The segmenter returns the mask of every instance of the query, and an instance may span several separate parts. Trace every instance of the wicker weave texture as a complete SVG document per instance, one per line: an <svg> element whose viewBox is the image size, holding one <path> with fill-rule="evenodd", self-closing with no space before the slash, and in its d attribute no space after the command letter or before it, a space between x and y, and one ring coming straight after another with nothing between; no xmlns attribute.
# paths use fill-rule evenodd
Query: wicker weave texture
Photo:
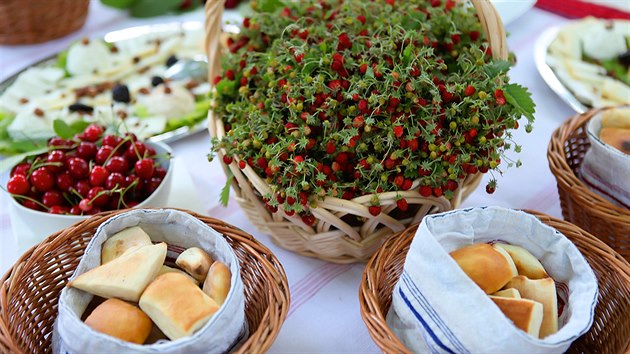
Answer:
<svg viewBox="0 0 630 354"><path fill-rule="evenodd" d="M97 215L50 236L39 245L26 252L0 280L0 353L51 353L51 337L54 321L57 315L57 302L61 291L78 265L86 247L98 226L111 217L125 211L115 211ZM250 235L230 225L216 219L188 212L223 235L234 250L239 260L245 293L245 310L250 332L246 342L239 348L238 353L261 353L267 350L273 343L287 314L290 295L286 276L280 263L273 254Z"/></svg>
<svg viewBox="0 0 630 354"><path fill-rule="evenodd" d="M630 264L609 247L590 234L567 222L530 211L546 224L557 229L574 243L585 257L594 271L598 280L599 292L593 325L589 331L572 344L567 353L579 353L618 354L630 349L630 276ZM370 334L377 345L386 353L411 353L394 334L387 325L385 318L391 305L393 288L401 275L406 257L417 228L415 226L389 238L367 264L363 277L359 293L359 298L362 316Z"/></svg>
<svg viewBox="0 0 630 354"><path fill-rule="evenodd" d="M226 168L226 173L234 176L233 188L239 204L253 224L262 232L270 235L272 240L281 247L300 254L337 263L366 262L382 243L385 238L418 222L426 215L456 208L464 198L476 188L482 177L480 173L459 181L460 188L455 191L455 197L450 201L443 197L422 198L417 191L421 184L416 180L410 190L406 191L384 193L377 195L384 210L377 216L371 215L368 210L373 195L366 195L349 200L327 197L309 210L317 219L313 226L306 225L298 215L287 216L280 205L278 212L272 213L266 208L261 198L271 190L268 184L248 165L243 169L238 168L239 157L233 155L233 162ZM220 48L221 18L224 0L208 0L205 5L206 17L206 48L209 60L209 83L220 71L221 46ZM491 3L484 0L472 0L491 46L495 58L506 59L508 54L504 29L500 17ZM211 111L208 114L208 128L211 136L221 138L225 135L223 121ZM409 213L401 213L396 206L396 198L405 198L409 205ZM357 217L364 220L363 224L357 225L347 220L357 220ZM221 161L224 152L218 152L218 156Z"/></svg>
<svg viewBox="0 0 630 354"><path fill-rule="evenodd" d="M587 134L587 122L601 110L592 110L580 115L574 116L561 125L553 134L548 149L548 158L550 169L555 177L557 182L563 217L599 238L630 262L630 210L614 205L588 188L578 177L578 171L586 152L589 148L590 144Z"/></svg>
<svg viewBox="0 0 630 354"><path fill-rule="evenodd" d="M28 0L1 0L0 5L0 43L12 45L19 44L30 44L39 43L64 36L82 27L86 19L90 0L40 0L36 1Z"/></svg>

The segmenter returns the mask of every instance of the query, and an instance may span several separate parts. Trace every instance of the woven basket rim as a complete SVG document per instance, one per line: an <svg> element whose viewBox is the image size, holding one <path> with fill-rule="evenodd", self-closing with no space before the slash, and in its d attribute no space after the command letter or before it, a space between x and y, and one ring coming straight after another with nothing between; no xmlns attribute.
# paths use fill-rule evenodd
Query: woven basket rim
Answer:
<svg viewBox="0 0 630 354"><path fill-rule="evenodd" d="M205 216L189 210L177 208L146 208L157 210L170 209L184 212L196 218L214 229L224 237L229 237L236 244L242 246L242 250L250 256L254 257L258 268L257 273L264 271L265 275L258 274L258 278L265 281L265 297L272 300L261 317L261 322L254 332L250 327L249 337L235 353L244 353L249 351L262 352L270 347L277 336L288 313L290 301L290 295L287 277L281 264L273 253L251 235L232 225L215 218ZM39 244L32 247L24 253L8 271L0 279L0 352L6 352L25 353L11 333L12 321L8 316L7 309L12 303L12 295L15 288L20 286L20 279L24 278L33 267L41 261L51 262L46 256L49 251L55 249L57 245L65 243L74 243L81 235L84 230L94 230L102 223L114 216L130 210L119 210L100 213L78 222L71 226L47 237ZM246 297L246 304L256 299L248 299L248 287L245 283ZM243 262L238 255L242 273L244 267Z"/></svg>
<svg viewBox="0 0 630 354"><path fill-rule="evenodd" d="M232 185L240 205L252 223L265 234L269 234L273 242L286 249L307 256L314 257L337 263L347 263L367 260L375 249L375 241L361 243L380 230L390 228L388 235L402 230L411 224L419 222L423 216L430 212L450 210L456 207L480 182L482 174L471 175L460 181L460 188L456 189L454 198L450 201L443 197L425 197L426 202L418 201L419 182L414 180L414 187L407 191L398 191L402 198L414 198L420 207L411 222L404 223L388 214L396 208L385 209L377 216L373 216L368 212L369 200L374 195L365 195L349 201L337 198L327 197L310 211L317 218L314 226L306 225L298 215L287 216L279 205L277 212L272 214L265 207L259 195L264 195L270 192L269 184L248 165L244 169L238 168L239 158L234 155L232 163L227 166L221 163L225 173L234 177ZM208 80L213 87L212 80L221 70L221 22L224 0L207 0L205 7L206 20L205 24L206 34L205 43L209 65ZM501 18L491 2L484 0L469 0L477 11L477 15L492 49L493 58L508 59L508 54L505 33ZM210 136L220 138L225 135L225 127L219 115L210 110L208 114L208 128ZM367 220L359 231L355 230L337 214L353 214ZM322 240L324 234L329 235L331 230L340 230L352 238L353 243L342 239L334 240L330 237ZM431 209L424 209L426 203L442 205ZM287 234L298 234L301 238L288 239ZM219 160L223 159L225 151L218 151L217 156ZM378 198L383 202L379 193Z"/></svg>
<svg viewBox="0 0 630 354"><path fill-rule="evenodd" d="M578 129L582 127L586 129L585 125L596 115L607 109L612 109L613 107L590 109L584 113L575 115L569 118L553 132L548 148L547 153L550 169L556 179L557 183L562 185L572 196L582 201L582 205L588 205L590 210L595 210L599 213L618 219L619 222L630 225L630 210L614 204L592 190L577 177L567 162L564 150L567 139Z"/></svg>
<svg viewBox="0 0 630 354"><path fill-rule="evenodd" d="M379 296L389 296L389 302L391 307L391 294L383 294L379 289L384 282L396 282L399 278L385 277L385 268L397 267L402 271L403 264L393 263L393 257L403 252L406 254L413 239L418 226L415 225L393 236L384 242L379 251L375 253L366 266L362 279L359 291L359 298L361 315L373 340L384 352L411 353L389 328L385 319L384 310L379 304ZM587 232L570 223L536 211L528 210L522 210L528 213L534 215L544 223L558 229L563 233L573 231L571 238L579 239L580 244L591 251L593 256L605 259L619 274L630 290L630 263L603 242ZM630 341L627 342L626 354L630 351Z"/></svg>

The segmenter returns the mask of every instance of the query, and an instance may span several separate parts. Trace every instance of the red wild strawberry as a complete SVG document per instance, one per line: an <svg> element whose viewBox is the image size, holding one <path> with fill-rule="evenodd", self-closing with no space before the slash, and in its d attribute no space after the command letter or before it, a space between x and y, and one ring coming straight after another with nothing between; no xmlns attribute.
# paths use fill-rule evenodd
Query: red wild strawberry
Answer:
<svg viewBox="0 0 630 354"><path fill-rule="evenodd" d="M258 157L256 164L257 162L258 167L260 167L262 169L266 169L268 166L268 162L264 157L260 157L259 159Z"/></svg>
<svg viewBox="0 0 630 354"><path fill-rule="evenodd" d="M328 87L333 91L336 91L340 89L341 88L341 84L340 80L333 80L328 83Z"/></svg>
<svg viewBox="0 0 630 354"><path fill-rule="evenodd" d="M340 51L345 50L343 49L348 49L352 48L352 44L347 34L347 33L344 32L338 36L338 43L337 50Z"/></svg>
<svg viewBox="0 0 630 354"><path fill-rule="evenodd" d="M497 105L505 105L506 103L506 99L505 99L503 91L501 89L497 89L496 91L495 89L495 97Z"/></svg>
<svg viewBox="0 0 630 354"><path fill-rule="evenodd" d="M460 42L460 35L458 34L453 34L452 36L451 34L451 39L454 44L459 44Z"/></svg>
<svg viewBox="0 0 630 354"><path fill-rule="evenodd" d="M300 155L298 155L293 158L295 159L293 159L296 164L302 162L304 162L304 157Z"/></svg>
<svg viewBox="0 0 630 354"><path fill-rule="evenodd" d="M333 140L329 140L326 144L326 153L329 154L333 154L336 150L336 146Z"/></svg>
<svg viewBox="0 0 630 354"><path fill-rule="evenodd" d="M240 160L238 163L239 168L241 169L245 169L246 165L246 162L244 160Z"/></svg>
<svg viewBox="0 0 630 354"><path fill-rule="evenodd" d="M402 198L396 201L396 203L398 208L402 211L406 211L408 208L408 203L406 199Z"/></svg>
<svg viewBox="0 0 630 354"><path fill-rule="evenodd" d="M402 126L396 126L393 128L395 136L398 138L402 137L403 133L404 135L404 130Z"/></svg>
<svg viewBox="0 0 630 354"><path fill-rule="evenodd" d="M301 218L304 223L310 226L314 225L315 223L315 217L311 214L305 214L307 215L303 215Z"/></svg>
<svg viewBox="0 0 630 354"><path fill-rule="evenodd" d="M295 55L294 54L294 59L295 59L297 63L301 63L304 57L304 53L299 54Z"/></svg>
<svg viewBox="0 0 630 354"><path fill-rule="evenodd" d="M446 185L446 189L451 191L455 191L458 187L458 183L456 181L452 180L448 180Z"/></svg>
<svg viewBox="0 0 630 354"><path fill-rule="evenodd" d="M409 179L405 179L401 188L406 191L407 190L411 189L412 185L413 185L413 181Z"/></svg>
<svg viewBox="0 0 630 354"><path fill-rule="evenodd" d="M369 209L369 213L374 216L378 216L381 212L382 210L381 206L374 205L370 205L368 209Z"/></svg>
<svg viewBox="0 0 630 354"><path fill-rule="evenodd" d="M224 163L229 165L230 164L231 164L233 160L232 157L225 155L223 157L223 161Z"/></svg>
<svg viewBox="0 0 630 354"><path fill-rule="evenodd" d="M430 197L433 193L432 188L428 186L421 186L419 190L420 195L423 197Z"/></svg>
<svg viewBox="0 0 630 354"><path fill-rule="evenodd" d="M361 22L363 24L365 24L366 20L366 17L363 15L358 15L357 18L357 20Z"/></svg>
<svg viewBox="0 0 630 354"><path fill-rule="evenodd" d="M359 115L353 119L353 127L358 128L363 127L364 125L364 119L362 115Z"/></svg>
<svg viewBox="0 0 630 354"><path fill-rule="evenodd" d="M226 78L231 81L235 79L235 75L233 71L229 69L227 71L226 69L225 76Z"/></svg>
<svg viewBox="0 0 630 354"><path fill-rule="evenodd" d="M491 180L486 186L486 191L488 194L492 194L495 192L496 188L496 180Z"/></svg>
<svg viewBox="0 0 630 354"><path fill-rule="evenodd" d="M368 114L369 113L368 108L368 104L367 100L363 99L361 99L358 104L359 111L360 109L364 114Z"/></svg>
<svg viewBox="0 0 630 354"><path fill-rule="evenodd" d="M250 19L251 18L245 17L243 21L243 27L245 28L249 28L250 26Z"/></svg>
<svg viewBox="0 0 630 354"><path fill-rule="evenodd" d="M359 70L361 74L365 74L368 68L368 65L365 63L364 63L360 65Z"/></svg>
<svg viewBox="0 0 630 354"><path fill-rule="evenodd" d="M439 197L443 195L443 191L441 187L437 187L433 188L433 194L437 197Z"/></svg>
<svg viewBox="0 0 630 354"><path fill-rule="evenodd" d="M472 85L468 85L464 90L464 95L469 97L473 95L476 91L476 90Z"/></svg>
<svg viewBox="0 0 630 354"><path fill-rule="evenodd" d="M386 0L385 2L390 5L393 6L395 5L395 0Z"/></svg>
<svg viewBox="0 0 630 354"><path fill-rule="evenodd" d="M469 34L469 35L470 38L473 42L478 40L480 36L480 32L478 31L471 31Z"/></svg>
<svg viewBox="0 0 630 354"><path fill-rule="evenodd" d="M402 187L405 179L404 178L402 175L397 175L394 179L394 184L399 187Z"/></svg>
<svg viewBox="0 0 630 354"><path fill-rule="evenodd" d="M478 132L476 128L471 128L468 133L471 138L475 138L478 134Z"/></svg>

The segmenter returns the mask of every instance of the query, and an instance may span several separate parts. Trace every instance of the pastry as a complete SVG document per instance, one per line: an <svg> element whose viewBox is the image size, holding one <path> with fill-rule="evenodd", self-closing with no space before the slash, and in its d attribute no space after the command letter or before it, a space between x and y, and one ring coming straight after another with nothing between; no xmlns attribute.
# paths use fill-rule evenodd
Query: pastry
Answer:
<svg viewBox="0 0 630 354"><path fill-rule="evenodd" d="M99 266L80 275L68 283L68 285L101 297L108 298L114 297L129 301L136 302L139 300L140 296L147 286L157 275L166 257L167 247L166 243L161 243L156 245L144 246L132 252L128 252L104 265Z"/></svg>
<svg viewBox="0 0 630 354"><path fill-rule="evenodd" d="M539 260L535 257L527 250L521 247L507 244L495 244L495 247L503 249L507 252L512 259L518 271L518 275L523 275L531 279L539 279L549 277Z"/></svg>
<svg viewBox="0 0 630 354"><path fill-rule="evenodd" d="M506 260L507 261L513 276L517 276L519 274L517 270L517 268L514 262L514 261L510 255L504 248L500 247L500 245L496 244L492 246L496 251L500 253Z"/></svg>
<svg viewBox="0 0 630 354"><path fill-rule="evenodd" d="M185 271L200 282L203 282L212 263L212 258L203 250L197 247L190 247L180 254L176 260L176 264Z"/></svg>
<svg viewBox="0 0 630 354"><path fill-rule="evenodd" d="M600 138L604 143L609 145L615 148L623 153L630 155L630 129L626 129L610 127L600 129Z"/></svg>
<svg viewBox="0 0 630 354"><path fill-rule="evenodd" d="M170 272L158 277L148 286L140 298L139 306L153 321L169 339L174 340L192 335L196 331L205 325L219 308L218 304L208 296L186 276L178 273Z"/></svg>
<svg viewBox="0 0 630 354"><path fill-rule="evenodd" d="M199 285L199 281L191 276L187 273L177 268L174 268L164 265L163 264L159 271L157 276L167 273L172 272L182 274L190 278L190 280L194 282L197 285Z"/></svg>
<svg viewBox="0 0 630 354"><path fill-rule="evenodd" d="M601 112L602 118L602 128L611 128L630 129L630 107L624 107L622 108L617 108L605 110Z"/></svg>
<svg viewBox="0 0 630 354"><path fill-rule="evenodd" d="M221 262L215 261L210 268L203 285L203 291L220 305L223 304L229 292L231 284L231 273L228 267Z"/></svg>
<svg viewBox="0 0 630 354"><path fill-rule="evenodd" d="M461 248L450 253L452 257L469 277L487 294L491 294L501 289L514 275L513 271L506 257L489 245L484 243L480 243Z"/></svg>
<svg viewBox="0 0 630 354"><path fill-rule="evenodd" d="M135 226L121 231L109 238L102 244L101 257L101 264L104 264L118 257L128 251L136 249L142 246L151 245L152 243L149 236L144 230L137 226Z"/></svg>
<svg viewBox="0 0 630 354"><path fill-rule="evenodd" d="M150 333L153 325L151 319L137 307L124 301L113 298L105 301L93 310L85 321L85 324L97 331L122 340L138 344L143 344L146 340Z"/></svg>
<svg viewBox="0 0 630 354"><path fill-rule="evenodd" d="M556 288L553 279L549 278L531 280L524 276L520 275L510 280L506 287L517 289L523 298L533 300L539 302L543 305L543 318L540 333L540 338L544 338L549 335L556 333L558 329L558 316L557 305Z"/></svg>
<svg viewBox="0 0 630 354"><path fill-rule="evenodd" d="M504 290L498 291L490 295L492 296L510 298L522 299L520 294L519 291L513 288L509 288Z"/></svg>
<svg viewBox="0 0 630 354"><path fill-rule="evenodd" d="M491 299L499 308L514 324L518 328L524 331L535 338L539 338L539 334L543 318L543 305L535 301L524 299L518 299L490 296Z"/></svg>

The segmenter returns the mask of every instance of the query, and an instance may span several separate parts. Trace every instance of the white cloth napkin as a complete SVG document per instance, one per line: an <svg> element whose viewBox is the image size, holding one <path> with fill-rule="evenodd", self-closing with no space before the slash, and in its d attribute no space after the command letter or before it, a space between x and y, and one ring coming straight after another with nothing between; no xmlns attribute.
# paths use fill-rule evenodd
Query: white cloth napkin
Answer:
<svg viewBox="0 0 630 354"><path fill-rule="evenodd" d="M415 353L563 353L574 340L587 331L591 326L598 294L597 281L592 270L575 246L565 237L554 229L545 225L532 215L519 211L496 207L481 207L454 211L427 216L423 220L415 236L406 259L402 276L394 288L392 306L387 317L388 324L405 345ZM525 248L541 261L548 273L556 282L559 298L558 308L563 308L559 321L559 331L541 340L532 337L515 327L484 292L463 272L449 254L453 250L476 243L486 243L494 241L502 241Z"/></svg>
<svg viewBox="0 0 630 354"><path fill-rule="evenodd" d="M237 345L239 341L247 336L247 324L245 320L244 302L244 288L240 274L240 266L234 251L220 234L189 214L174 210L147 210L137 209L114 217L100 225L86 249L85 253L71 279L99 265L102 244L107 238L124 229L139 225L151 238L155 242L164 242L186 248L199 247L209 253L213 259L225 263L231 270L231 288L223 305L205 325L192 336L173 341L162 340L150 345L138 345L117 339L93 330L81 321L81 316L92 299L92 294L73 288L64 288L59 299L59 314L55 322L53 334L53 353L75 354L84 353L166 353L174 354L205 353L224 353Z"/></svg>
<svg viewBox="0 0 630 354"><path fill-rule="evenodd" d="M587 131L587 135L591 143L591 147L586 153L583 161L579 169L580 177L591 190L605 198L614 204L630 209L630 156L602 142L599 138L602 122L602 117L599 113L588 122Z"/></svg>

